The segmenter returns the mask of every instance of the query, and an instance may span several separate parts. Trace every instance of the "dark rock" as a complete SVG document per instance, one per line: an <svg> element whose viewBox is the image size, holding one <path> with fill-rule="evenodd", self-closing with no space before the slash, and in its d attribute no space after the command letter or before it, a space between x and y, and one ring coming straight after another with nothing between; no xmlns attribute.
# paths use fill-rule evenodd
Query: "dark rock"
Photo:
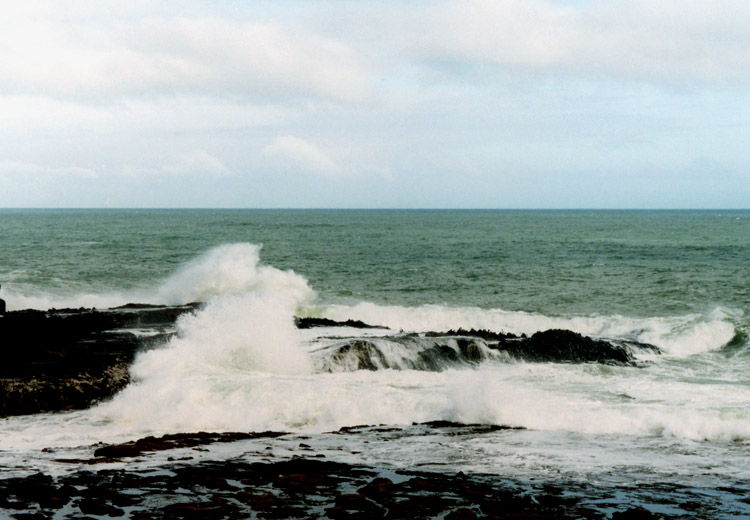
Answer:
<svg viewBox="0 0 750 520"><path fill-rule="evenodd" d="M321 370L370 370L407 368L417 370L438 371L461 365L473 365L488 359L498 359L513 360L532 362L573 363L596 363L625 366L639 366L635 356L638 352L661 353L654 345L619 339L595 339L567 330L554 329L535 333L530 337L484 331L452 331L445 333L429 333L421 335L411 333L373 338L344 338L340 341L317 351L318 363ZM394 344L411 354L398 357L383 352L392 350Z"/></svg>
<svg viewBox="0 0 750 520"><path fill-rule="evenodd" d="M49 520L50 517L40 512L35 512L33 513L17 513L12 517L16 520Z"/></svg>
<svg viewBox="0 0 750 520"><path fill-rule="evenodd" d="M169 463L147 470L122 467L118 469L78 470L53 478L42 474L0 479L0 518L117 517L145 520L208 518L369 518L409 519L440 518L455 520L472 520L477 517L522 520L571 520L575 519L648 520L662 517L643 508L627 505L652 493L655 501L665 492L687 497L685 490L644 483L632 489L622 488L620 502L613 502L612 487L580 486L580 482L555 481L531 485L525 481L512 482L503 477L468 472L458 475L400 470L395 473L405 481L396 483L382 476L382 468L300 458L272 463L233 459L194 462L190 464ZM687 516L704 520L714 518L722 505L714 495L687 492L693 499L701 502ZM47 493L72 500L67 509L58 507L59 503L47 505L44 498L33 493ZM746 489L740 487L726 492L736 499L744 497ZM727 515L741 517L745 509L724 510ZM612 508L624 509L611 515Z"/></svg>
<svg viewBox="0 0 750 520"><path fill-rule="evenodd" d="M341 322L325 318L315 318L308 317L304 318L295 318L295 323L298 329L306 329L322 327L344 327L360 329L385 329L386 327L370 325L358 320L349 320Z"/></svg>
<svg viewBox="0 0 750 520"><path fill-rule="evenodd" d="M193 519L224 518L230 513L239 510L236 506L228 504L224 501L215 501L204 503L183 503L168 505L161 510L165 518Z"/></svg>
<svg viewBox="0 0 750 520"><path fill-rule="evenodd" d="M515 515L519 515L527 511L537 509L528 497L520 496L505 490L496 492L479 503L482 512L489 516L501 517Z"/></svg>
<svg viewBox="0 0 750 520"><path fill-rule="evenodd" d="M596 340L568 330L553 329L536 333L526 340L517 340L499 345L495 348L506 352L513 357L526 361L539 362L558 362L577 363L594 362L598 363L626 365L633 363L633 358L625 348L604 340Z"/></svg>
<svg viewBox="0 0 750 520"><path fill-rule="evenodd" d="M331 359L334 364L346 366L351 363L350 360L354 360L353 364L347 368L354 370L369 370L374 371L383 368L389 368L388 362L381 350L372 341L357 339L343 345L336 350Z"/></svg>
<svg viewBox="0 0 750 520"><path fill-rule="evenodd" d="M629 509L625 511L615 512L612 516L612 520L649 520L657 518L652 512L642 507L635 507Z"/></svg>
<svg viewBox="0 0 750 520"><path fill-rule="evenodd" d="M420 424L428 427L432 429L446 429L455 431L439 432L443 435L458 435L483 434L506 430L521 430L525 428L521 427L505 425L481 424L467 424L443 420L436 420L423 423L414 423L414 425Z"/></svg>
<svg viewBox="0 0 750 520"><path fill-rule="evenodd" d="M389 518L412 519L425 519L438 517L443 513L455 506L455 500L448 499L439 494L433 494L427 495L419 494L415 495L411 494L404 500L400 500L390 504L389 513Z"/></svg>
<svg viewBox="0 0 750 520"><path fill-rule="evenodd" d="M379 477L372 480L365 486L359 489L358 492L363 495L371 498L377 502L381 502L385 499L391 496L394 490L394 484L390 479Z"/></svg>
<svg viewBox="0 0 750 520"><path fill-rule="evenodd" d="M283 500L270 492L245 491L235 494L235 499L250 506L252 510L259 511L263 511L276 508L284 504Z"/></svg>
<svg viewBox="0 0 750 520"><path fill-rule="evenodd" d="M134 307L129 306L101 311L90 309L72 309L41 311L29 310L9 312L0 320L0 353L4 360L0 367L0 417L14 415L85 408L100 400L108 398L126 386L130 380L128 369L137 351L162 343L167 340L178 316L198 309L197 303L183 306L169 307L152 306ZM152 334L146 339L140 339L128 329L150 329Z"/></svg>
<svg viewBox="0 0 750 520"><path fill-rule="evenodd" d="M113 458L135 457L141 454L142 450L134 444L124 444L122 445L113 445L100 448L94 451L94 456L98 457Z"/></svg>
<svg viewBox="0 0 750 520"><path fill-rule="evenodd" d="M478 518L477 513L473 510L466 508L459 508L449 513L445 518L445 520L473 520Z"/></svg>
<svg viewBox="0 0 750 520"><path fill-rule="evenodd" d="M71 499L71 493L64 491L50 490L49 494L37 496L39 504L42 509L60 509L69 503Z"/></svg>
<svg viewBox="0 0 750 520"><path fill-rule="evenodd" d="M88 499L82 499L79 504L79 508L82 513L92 515L117 517L124 516L125 511L99 500L87 498Z"/></svg>
<svg viewBox="0 0 750 520"><path fill-rule="evenodd" d="M337 484L337 480L324 475L304 473L292 473L290 474L284 474L280 475L273 481L275 486L284 490L289 493L296 494L311 494L326 488L331 488Z"/></svg>
<svg viewBox="0 0 750 520"><path fill-rule="evenodd" d="M384 518L386 510L365 496L360 494L344 494L336 497L335 502L335 506L326 510L327 516L334 519L345 518Z"/></svg>
<svg viewBox="0 0 750 520"><path fill-rule="evenodd" d="M427 332L424 336L431 337L459 337L476 338L491 342L504 341L510 339L518 339L526 336L519 336L509 333L500 333L494 332L484 329L477 330L477 329L459 329L455 330L450 330L447 332Z"/></svg>
<svg viewBox="0 0 750 520"><path fill-rule="evenodd" d="M233 442L241 440L264 438L276 438L287 434L283 432L264 431L266 432L251 432L245 433L241 432L209 433L205 432L177 434L168 434L157 438L150 436L131 442L115 445L104 446L94 451L94 457L115 458L123 458L139 456L144 453L191 447L220 442Z"/></svg>

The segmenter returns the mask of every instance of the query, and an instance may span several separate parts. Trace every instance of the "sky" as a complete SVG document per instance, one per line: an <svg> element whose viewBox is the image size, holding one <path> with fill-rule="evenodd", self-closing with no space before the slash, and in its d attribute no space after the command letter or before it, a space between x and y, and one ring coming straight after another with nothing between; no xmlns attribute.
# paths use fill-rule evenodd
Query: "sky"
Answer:
<svg viewBox="0 0 750 520"><path fill-rule="evenodd" d="M0 24L0 207L420 208L750 208L750 4L745 0L439 0L361 2L338 0L211 1L23 1L4 6Z"/></svg>

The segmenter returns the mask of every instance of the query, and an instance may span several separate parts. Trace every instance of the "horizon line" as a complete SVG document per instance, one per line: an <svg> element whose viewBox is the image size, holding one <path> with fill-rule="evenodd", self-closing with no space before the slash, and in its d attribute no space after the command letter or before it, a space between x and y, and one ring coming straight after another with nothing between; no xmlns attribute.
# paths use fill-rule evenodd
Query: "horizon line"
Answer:
<svg viewBox="0 0 750 520"><path fill-rule="evenodd" d="M628 207L618 208L596 207L526 207L522 208L506 207L370 207L247 207L221 206L193 206L175 207L163 206L143 207L121 206L115 207L93 206L88 207L58 206L20 206L18 207L0 207L0 211L13 210L66 210L75 211L80 210L125 211L154 210L165 211L198 210L215 211L219 210L230 211L377 211L750 211L750 207Z"/></svg>

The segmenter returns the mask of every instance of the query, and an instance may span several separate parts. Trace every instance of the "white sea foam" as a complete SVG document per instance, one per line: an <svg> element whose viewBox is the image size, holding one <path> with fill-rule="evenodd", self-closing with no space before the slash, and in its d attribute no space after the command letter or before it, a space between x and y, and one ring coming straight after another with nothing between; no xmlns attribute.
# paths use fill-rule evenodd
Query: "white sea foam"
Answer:
<svg viewBox="0 0 750 520"><path fill-rule="evenodd" d="M557 317L533 313L469 307L450 307L438 305L426 305L414 307L379 305L367 302L350 305L334 305L315 309L324 317L340 321L352 319L397 330L414 331L447 331L453 329L481 329L527 335L550 329L568 329L588 336L631 339L653 344L674 356L686 356L719 349L728 343L734 335L735 329L731 319L736 314L719 307L706 313L667 317L634 318L621 315Z"/></svg>
<svg viewBox="0 0 750 520"><path fill-rule="evenodd" d="M9 420L1 428L0 449L6 446L76 445L182 431L259 431L267 429L316 433L359 424L403 424L439 420L519 426L539 431L570 432L590 435L655 436L698 441L750 441L750 414L745 403L750 399L750 390L720 383L697 385L637 369L590 366L509 364L485 366L479 369L424 372L393 370L323 374L301 373L296 374L238 370L237 366L206 361L200 370L194 357L170 370L169 358L143 360L150 368L168 371L166 375L148 374L141 384L132 386L112 401L87 412L78 412L73 416L42 416L32 419Z"/></svg>
<svg viewBox="0 0 750 520"><path fill-rule="evenodd" d="M238 243L219 246L207 252L188 263L165 281L157 290L154 299L163 304L181 304L199 301L203 302L219 296L243 295L253 293L285 293L295 301L302 302L311 298L313 293L304 278L290 271L283 271L260 263L260 254L261 246L247 243Z"/></svg>
<svg viewBox="0 0 750 520"><path fill-rule="evenodd" d="M179 319L176 336L166 347L144 353L137 358L131 370L137 383L130 386L105 407L107 415L114 421L133 422L158 429L187 427L197 420L201 427L219 427L233 424L230 418L245 415L254 394L251 381L257 381L257 374L275 375L311 373L312 368L308 356L302 349L302 337L294 325L294 315L299 305L313 297L313 292L301 276L259 264L259 247L248 244L236 244L216 248L188 265L165 283L159 292L174 303L196 300L208 301L203 309Z"/></svg>
<svg viewBox="0 0 750 520"><path fill-rule="evenodd" d="M694 440L729 441L750 440L750 413L745 404L750 397L750 389L721 384L696 385L666 377L658 370L650 374L636 373L631 369L618 369L544 365L511 365L476 372L470 380L457 382L450 394L458 421L516 425L538 430L574 432L588 434L651 436L655 435Z"/></svg>
<svg viewBox="0 0 750 520"><path fill-rule="evenodd" d="M27 288L26 292L15 290L16 285L6 285L2 290L8 305L8 310L66 308L109 308L131 303L144 303L174 305L206 301L219 296L241 295L255 291L264 291L272 287L276 290L295 293L295 298L301 302L313 298L313 293L304 278L290 271L282 271L259 263L261 246L247 243L219 245L187 263L166 279L155 284L153 288L118 291L108 290L101 292L81 292L72 287L65 290L47 291L37 288Z"/></svg>

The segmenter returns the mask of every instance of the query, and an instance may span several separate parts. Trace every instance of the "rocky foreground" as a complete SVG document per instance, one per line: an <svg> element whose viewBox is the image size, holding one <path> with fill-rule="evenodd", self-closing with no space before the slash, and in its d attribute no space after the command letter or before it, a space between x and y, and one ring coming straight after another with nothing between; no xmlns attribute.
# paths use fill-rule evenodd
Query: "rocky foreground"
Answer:
<svg viewBox="0 0 750 520"><path fill-rule="evenodd" d="M72 309L41 311L29 310L10 312L0 318L0 417L87 408L98 401L111 397L130 382L129 368L138 352L163 345L175 332L175 322L180 316L200 309L199 303L180 306L156 306L132 304L112 309ZM421 370L440 370L459 364L474 364L486 360L487 352L503 355L502 359L535 362L578 363L600 363L616 365L637 365L633 353L644 350L659 353L656 347L631 341L594 339L567 330L547 330L530 336L471 330L421 334L409 333L380 337L379 341L392 341L416 353L408 366L393 366L370 337L351 335L327 347L327 360L321 363L321 370L373 370L385 368L405 368ZM298 328L339 327L354 331L373 327L358 321L337 322L316 318L296 319Z"/></svg>
<svg viewBox="0 0 750 520"><path fill-rule="evenodd" d="M717 518L724 506L719 500L709 500L698 490L637 482L631 487L608 488L580 482L521 482L486 474L442 473L344 463L328 459L291 435L278 432L256 433L196 433L149 437L125 444L104 446L92 451L91 457L77 460L58 459L59 464L79 468L55 478L41 473L0 480L0 516L21 519L47 520L53 518L205 519L286 518L441 519L587 519L636 520L692 518ZM210 444L244 442L257 443L255 454L262 451L263 444L285 436L290 437L289 442L297 442L297 456L275 460L272 452L258 460L257 454L220 460L198 458ZM454 434L482 435L487 426L428 423L420 426ZM357 435L357 427L326 435ZM159 454L162 462L148 465L149 458Z"/></svg>

